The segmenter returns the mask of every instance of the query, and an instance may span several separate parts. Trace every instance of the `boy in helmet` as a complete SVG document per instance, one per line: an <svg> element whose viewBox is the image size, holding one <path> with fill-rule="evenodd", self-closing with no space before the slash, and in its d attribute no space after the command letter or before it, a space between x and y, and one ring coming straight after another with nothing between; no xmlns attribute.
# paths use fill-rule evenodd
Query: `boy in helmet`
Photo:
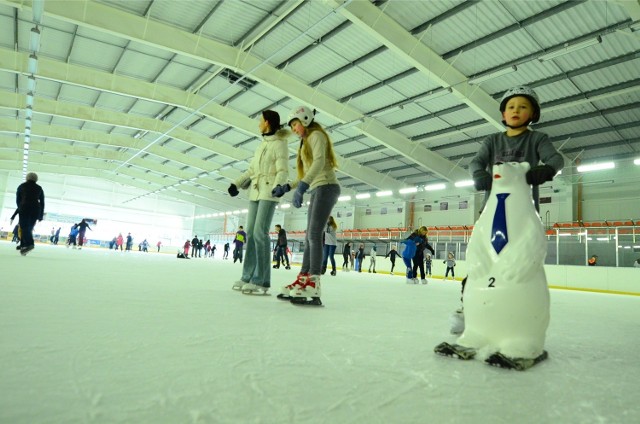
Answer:
<svg viewBox="0 0 640 424"><path fill-rule="evenodd" d="M469 166L469 170L473 177L475 188L479 190L485 190L488 196L492 182L491 172L493 164L508 162L529 162L530 169L526 175L527 183L532 185L532 194L536 208L539 212L539 185L552 180L555 175L564 165L564 159L555 148L546 134L529 130L529 124L537 123L540 117L540 107L538 97L534 90L526 86L518 86L508 90L503 96L500 103L500 110L502 114L502 122L507 128L506 132L491 135L487 137Z"/></svg>
<svg viewBox="0 0 640 424"><path fill-rule="evenodd" d="M31 172L26 175L26 181L18 187L16 195L16 200L19 216L19 225L21 230L20 249L20 253L24 256L34 248L33 229L37 221L42 221L44 213L45 199L43 189L37 184L38 178L36 173Z"/></svg>

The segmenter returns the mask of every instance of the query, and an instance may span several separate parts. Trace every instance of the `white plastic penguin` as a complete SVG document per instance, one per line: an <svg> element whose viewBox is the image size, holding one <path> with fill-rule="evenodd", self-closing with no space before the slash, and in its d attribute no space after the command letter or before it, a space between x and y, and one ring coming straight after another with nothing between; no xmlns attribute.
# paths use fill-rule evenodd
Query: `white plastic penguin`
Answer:
<svg viewBox="0 0 640 424"><path fill-rule="evenodd" d="M467 250L468 277L464 295L465 330L456 343L462 346L473 348L488 355L499 353L510 358L537 358L543 354L546 331L549 321L549 292L543 264L546 254L546 243L542 224L533 204L530 186L526 183L525 175L529 168L529 163L510 162L493 166L493 182L490 196L481 215L475 225Z"/></svg>

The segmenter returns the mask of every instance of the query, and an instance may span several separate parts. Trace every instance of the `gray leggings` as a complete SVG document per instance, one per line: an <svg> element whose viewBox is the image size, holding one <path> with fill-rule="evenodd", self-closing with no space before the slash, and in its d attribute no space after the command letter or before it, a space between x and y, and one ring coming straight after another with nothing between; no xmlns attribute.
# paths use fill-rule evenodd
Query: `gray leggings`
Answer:
<svg viewBox="0 0 640 424"><path fill-rule="evenodd" d="M303 257L301 269L301 273L308 273L311 275L320 275L323 258L323 243L322 239L323 233L332 210L340 194L340 186L337 184L329 184L317 187L311 192L308 214Z"/></svg>

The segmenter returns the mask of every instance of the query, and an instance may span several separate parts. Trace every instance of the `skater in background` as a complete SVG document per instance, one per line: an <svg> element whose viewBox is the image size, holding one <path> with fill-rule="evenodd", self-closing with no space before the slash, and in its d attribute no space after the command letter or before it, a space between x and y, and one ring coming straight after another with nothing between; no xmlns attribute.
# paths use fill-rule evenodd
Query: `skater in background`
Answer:
<svg viewBox="0 0 640 424"><path fill-rule="evenodd" d="M273 266L274 269L279 269L281 264L288 270L290 266L289 258L287 252L287 247L288 243L286 230L282 228L280 224L275 225L275 229L277 233L276 252L276 265Z"/></svg>
<svg viewBox="0 0 640 424"><path fill-rule="evenodd" d="M234 246L233 255L233 261L235 264L238 259L242 264L243 260L243 247L247 237L246 233L243 228L243 226L239 226L239 228L235 235L233 242Z"/></svg>
<svg viewBox="0 0 640 424"><path fill-rule="evenodd" d="M262 140L247 170L231 184L228 191L232 197L238 194L238 188L249 188L249 204L246 223L249 234L245 239L247 246L246 256L240 280L234 284L234 288L240 288L244 294L256 293L260 291L266 292L271 286L271 243L269 232L276 206L280 201L281 196L274 196L274 190L285 185L288 179L288 160L289 156L287 140L291 134L289 130L282 128L279 114L271 110L263 110L257 127L262 135Z"/></svg>
<svg viewBox="0 0 640 424"><path fill-rule="evenodd" d="M157 247L157 253L159 253L162 245L162 242L160 241L158 241L156 245Z"/></svg>
<svg viewBox="0 0 640 424"><path fill-rule="evenodd" d="M73 245L73 249L76 249L77 245L77 237L79 232L78 228L78 224L73 224L70 230L70 231L67 242L67 247Z"/></svg>
<svg viewBox="0 0 640 424"><path fill-rule="evenodd" d="M126 238L126 251L130 251L132 250L133 242L133 238L129 232Z"/></svg>
<svg viewBox="0 0 640 424"><path fill-rule="evenodd" d="M475 188L480 191L485 190L485 204L490 192L493 179L491 172L493 165L499 162L529 162L530 168L526 175L527 184L532 185L532 195L536 209L539 213L539 185L552 180L556 174L564 165L564 160L562 156L555 148L546 134L529 129L529 124L538 122L541 112L539 100L535 91L526 86L518 86L510 89L503 95L500 104L500 111L502 115L502 122L507 128L506 132L489 135L483 142L479 150L469 165L469 171L473 177Z"/></svg>
<svg viewBox="0 0 640 424"><path fill-rule="evenodd" d="M191 242L188 240L187 239L183 247L183 255L188 258L189 252L189 250L191 246Z"/></svg>
<svg viewBox="0 0 640 424"><path fill-rule="evenodd" d="M449 271L451 271L452 278L450 279L454 280L455 279L455 275L454 268L456 265L455 257L453 252L449 252L448 255L447 259L442 262L447 264L447 266L444 280L446 280L449 274Z"/></svg>
<svg viewBox="0 0 640 424"><path fill-rule="evenodd" d="M61 227L59 227L56 231L54 235L53 245L57 245L59 241L59 237L61 229Z"/></svg>
<svg viewBox="0 0 640 424"><path fill-rule="evenodd" d="M291 297L293 303L310 303L314 305L320 305L321 288L320 283L323 254L322 235L331 212L340 194L340 188L335 172L337 161L330 138L326 132L314 119L315 112L303 106L295 109L289 114L288 123L294 133L300 137L297 159L297 180L290 186L296 189L293 198L293 207L300 208L303 203L303 197L307 190L311 190L309 200L303 257L300 274L292 284L283 287L281 298ZM312 298L311 302L307 302L306 298Z"/></svg>
<svg viewBox="0 0 640 424"><path fill-rule="evenodd" d="M230 248L230 246L229 242L226 242L223 247L223 259L228 259L229 252Z"/></svg>
<svg viewBox="0 0 640 424"><path fill-rule="evenodd" d="M598 256L594 254L588 260L588 266L597 266L597 264Z"/></svg>
<svg viewBox="0 0 640 424"><path fill-rule="evenodd" d="M343 248L343 259L342 270L347 272L350 270L349 267L349 261L351 250L351 242L346 242Z"/></svg>
<svg viewBox="0 0 640 424"><path fill-rule="evenodd" d="M336 275L336 265L334 256L337 245L337 224L333 216L329 216L329 218L325 229L324 236L324 242L323 257L322 268L321 272L324 276L327 268L328 260L330 260L332 267L331 275L334 276Z"/></svg>
<svg viewBox="0 0 640 424"><path fill-rule="evenodd" d="M375 270L376 263L377 249L376 245L373 245L370 250L370 262L368 272L371 273L373 267L373 273L376 273L376 268Z"/></svg>
<svg viewBox="0 0 640 424"><path fill-rule="evenodd" d="M634 261L634 267L636 268L640 268L640 258Z"/></svg>
<svg viewBox="0 0 640 424"><path fill-rule="evenodd" d="M190 243L191 245L191 252L190 254L193 259L194 256L197 257L198 238L198 235L195 235L191 241Z"/></svg>
<svg viewBox="0 0 640 424"><path fill-rule="evenodd" d="M121 251L123 250L124 239L121 233L120 232L116 240L116 249L117 251L119 247L120 252Z"/></svg>
<svg viewBox="0 0 640 424"><path fill-rule="evenodd" d="M428 277L431 277L432 275L432 258L431 254L427 254L425 257L425 271Z"/></svg>
<svg viewBox="0 0 640 424"><path fill-rule="evenodd" d="M418 247L426 238L428 231L424 225L411 233L403 243L405 247L402 253L403 261L406 267L406 282L410 284L417 284L418 282L413 270L412 260L416 253Z"/></svg>
<svg viewBox="0 0 640 424"><path fill-rule="evenodd" d="M21 237L19 224L16 224L14 227L12 234L13 234L12 241L16 243L17 245L16 250L20 250L20 235ZM15 211L10 218L10 225L12 225L15 218L18 214L20 209L16 209Z"/></svg>
<svg viewBox="0 0 640 424"><path fill-rule="evenodd" d="M363 260L364 262L365 254L365 247L363 243L361 243L356 254L356 271L358 272L362 272Z"/></svg>
<svg viewBox="0 0 640 424"><path fill-rule="evenodd" d="M394 275L393 273L395 266L396 256L398 256L398 254L396 246L392 246L390 251L385 255L385 258L390 258L391 264L391 266L390 275Z"/></svg>
<svg viewBox="0 0 640 424"><path fill-rule="evenodd" d="M92 230L89 225L84 218L81 221L78 225L78 241L79 249L82 249L84 243L85 235L87 229Z"/></svg>
<svg viewBox="0 0 640 424"><path fill-rule="evenodd" d="M350 255L350 264L351 270L355 270L354 265L354 264L356 260L356 254L355 250L352 249Z"/></svg>
<svg viewBox="0 0 640 424"><path fill-rule="evenodd" d="M25 182L19 185L16 194L16 200L19 216L19 224L21 233L20 250L21 255L25 255L34 248L33 229L37 221L42 221L44 216L45 198L43 189L37 184L38 178L36 173L31 172L27 174Z"/></svg>

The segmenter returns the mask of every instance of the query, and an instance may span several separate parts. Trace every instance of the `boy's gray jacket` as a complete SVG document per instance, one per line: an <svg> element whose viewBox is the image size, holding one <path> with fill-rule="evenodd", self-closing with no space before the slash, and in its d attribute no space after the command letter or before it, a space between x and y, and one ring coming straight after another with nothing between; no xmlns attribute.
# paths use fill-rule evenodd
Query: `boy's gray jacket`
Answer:
<svg viewBox="0 0 640 424"><path fill-rule="evenodd" d="M288 177L288 163L289 155L287 138L292 134L288 129L280 129L274 135L263 136L263 141L259 146L247 170L233 182L237 187L245 189L249 188L249 200L253 201L264 200L279 202L280 198L272 197L271 191L278 185L283 185L287 183Z"/></svg>

